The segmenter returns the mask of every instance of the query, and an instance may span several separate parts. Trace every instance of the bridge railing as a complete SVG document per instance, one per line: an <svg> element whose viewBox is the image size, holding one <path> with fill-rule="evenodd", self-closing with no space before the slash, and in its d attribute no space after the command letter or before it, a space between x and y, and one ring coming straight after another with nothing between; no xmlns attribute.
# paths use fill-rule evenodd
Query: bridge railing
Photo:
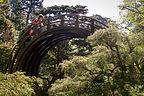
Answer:
<svg viewBox="0 0 144 96"><path fill-rule="evenodd" d="M99 29L103 29L108 28L108 26L101 22L97 20L90 17L84 16L85 15L75 14L66 14L64 15L58 15L51 17L46 18L42 21L31 28L27 30L27 31L20 39L21 42L22 40L22 44L25 42L30 40L32 36L33 37L34 37L38 35L40 35L38 34L45 31L49 32L52 29L63 27L67 27L80 28L87 30L88 30L93 33L94 33L95 30ZM33 29L33 32L31 36L29 34L30 29ZM38 28L36 27L41 23L43 23L43 26Z"/></svg>
<svg viewBox="0 0 144 96"><path fill-rule="evenodd" d="M92 27L94 27L94 29L101 28L101 29L105 28L109 27L108 26L101 22L97 20L90 17L82 16L84 15L74 14L67 14L63 15L58 15L53 17L49 17L48 20L49 23L48 24L49 28L48 26L48 30L54 28L66 26L64 27L71 27L82 28L87 29L91 31L94 31Z"/></svg>

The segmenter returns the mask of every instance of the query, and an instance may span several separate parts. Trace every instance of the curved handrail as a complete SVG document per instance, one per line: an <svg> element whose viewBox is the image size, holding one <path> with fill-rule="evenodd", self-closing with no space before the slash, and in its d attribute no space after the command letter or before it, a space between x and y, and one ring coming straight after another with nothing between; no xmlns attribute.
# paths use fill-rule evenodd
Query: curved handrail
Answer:
<svg viewBox="0 0 144 96"><path fill-rule="evenodd" d="M35 28L37 27L35 26L37 26L41 23L44 23L44 26L41 28L45 28L43 27L48 28L45 30L49 31L49 30L57 27L58 26L58 27L62 26L69 27L81 27L82 29L82 25L85 26L91 26L87 28L90 29L88 30L94 31L95 28L96 30L95 26L101 26L102 29L107 28L108 28L108 26L102 22L101 22L98 20L91 17L88 17L84 15L78 14L65 14L61 15L57 15L46 18L42 21L30 28L25 32L19 40L18 43L24 39L22 38L29 37L27 38L31 37L26 35L30 33L27 33L33 28L37 30L34 30L37 31L39 30ZM56 25L57 25L57 26L53 26ZM92 29L94 30L91 30Z"/></svg>

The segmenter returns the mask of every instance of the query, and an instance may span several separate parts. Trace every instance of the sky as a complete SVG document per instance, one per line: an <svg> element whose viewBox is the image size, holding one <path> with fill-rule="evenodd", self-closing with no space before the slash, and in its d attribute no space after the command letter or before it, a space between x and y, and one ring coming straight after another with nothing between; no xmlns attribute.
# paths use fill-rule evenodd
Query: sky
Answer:
<svg viewBox="0 0 144 96"><path fill-rule="evenodd" d="M72 6L79 5L83 5L87 6L87 9L89 10L89 14L88 12L87 16L91 16L96 14L101 15L101 16L110 18L114 20L118 20L119 16L119 10L118 5L123 1L121 0L44 0L43 5L45 6L43 7L48 7L56 5L71 5L69 6L74 5Z"/></svg>

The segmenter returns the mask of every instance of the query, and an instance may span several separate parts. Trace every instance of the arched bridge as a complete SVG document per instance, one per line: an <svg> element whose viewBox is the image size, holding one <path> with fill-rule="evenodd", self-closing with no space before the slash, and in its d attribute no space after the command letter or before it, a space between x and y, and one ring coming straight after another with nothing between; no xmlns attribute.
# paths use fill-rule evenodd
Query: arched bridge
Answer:
<svg viewBox="0 0 144 96"><path fill-rule="evenodd" d="M76 14L67 14L63 15L60 15L46 18L40 23L44 23L42 24L45 25L40 28L37 28L38 24L33 27L33 32L30 36L29 34L29 30L27 31L23 34L18 42L18 44L17 48L14 49L11 55L7 70L10 73L12 73L18 70L22 70L22 71L26 72L27 75L37 75L41 60L43 57L53 46L62 41L74 38L85 38L90 35L94 33L94 31L98 30L99 29L103 29L108 28L108 26L101 22L97 20L90 17L80 15Z"/></svg>

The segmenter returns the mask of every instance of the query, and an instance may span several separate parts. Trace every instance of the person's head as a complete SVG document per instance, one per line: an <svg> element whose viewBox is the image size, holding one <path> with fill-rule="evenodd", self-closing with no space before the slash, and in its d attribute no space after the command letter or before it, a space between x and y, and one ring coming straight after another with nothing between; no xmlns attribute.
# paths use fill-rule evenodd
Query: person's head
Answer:
<svg viewBox="0 0 144 96"><path fill-rule="evenodd" d="M41 20L43 19L43 15L41 13L38 18L38 20L42 21Z"/></svg>

